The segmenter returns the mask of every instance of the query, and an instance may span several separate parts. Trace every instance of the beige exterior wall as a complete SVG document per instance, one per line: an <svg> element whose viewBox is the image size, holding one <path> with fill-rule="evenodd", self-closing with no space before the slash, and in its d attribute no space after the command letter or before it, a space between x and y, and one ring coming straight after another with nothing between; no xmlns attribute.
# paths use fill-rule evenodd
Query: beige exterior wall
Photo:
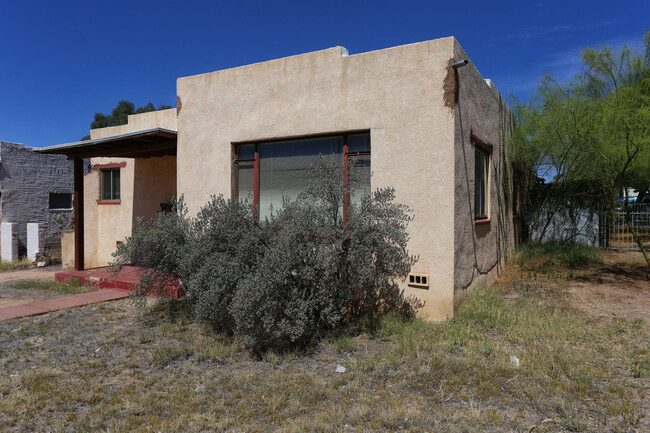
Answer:
<svg viewBox="0 0 650 433"><path fill-rule="evenodd" d="M91 139L110 137L133 132L157 128L161 128L176 131L177 129L177 123L176 108L154 111L145 113L130 115L128 117L128 124L124 125L94 129L90 130Z"/></svg>
<svg viewBox="0 0 650 433"><path fill-rule="evenodd" d="M413 271L430 274L430 289L404 288L426 302L423 314L432 319L441 319L453 315L454 293L454 201L452 197L454 182L454 110L443 103L443 89L449 61L454 55L455 39L446 38L349 56L341 47L195 76L180 78L177 83L179 102L178 127L178 191L183 193L191 213L196 213L212 194L231 195L232 144L239 142L368 129L371 135L372 189L391 185L397 189L397 200L412 207L415 218L410 227L410 252L420 256Z"/></svg>
<svg viewBox="0 0 650 433"><path fill-rule="evenodd" d="M89 268L107 266L113 259L112 254L116 249L118 243L131 235L133 226L140 217L148 219L155 217L160 207L159 203L169 201L176 193L176 158L172 156L146 158L91 158L92 171L84 174L84 267ZM176 109L170 109L129 116L129 124L91 130L91 138L96 139L156 128L176 130ZM103 165L126 163L120 170L121 199L119 204L99 204L100 195L100 170Z"/></svg>
<svg viewBox="0 0 650 433"><path fill-rule="evenodd" d="M454 271L455 305L459 305L473 288L493 283L501 265L514 246L514 238L512 208L512 184L507 161L505 143L511 132L513 119L510 110L493 83L485 81L471 61L467 66L458 68L455 74L457 97L455 104L455 143L454 232ZM471 140L472 134L492 147L489 165L489 196L488 205L489 223L474 223L474 169L475 147ZM456 41L453 48L456 61L469 58Z"/></svg>
<svg viewBox="0 0 650 433"><path fill-rule="evenodd" d="M74 240L75 234L73 228L68 230L63 230L61 233L61 250L62 270L69 270L74 269Z"/></svg>

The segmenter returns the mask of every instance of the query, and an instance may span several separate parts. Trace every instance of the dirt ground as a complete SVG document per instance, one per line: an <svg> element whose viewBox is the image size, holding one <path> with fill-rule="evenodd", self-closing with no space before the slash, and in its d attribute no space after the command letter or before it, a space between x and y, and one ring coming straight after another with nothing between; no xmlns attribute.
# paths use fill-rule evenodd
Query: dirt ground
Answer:
<svg viewBox="0 0 650 433"><path fill-rule="evenodd" d="M650 428L649 378L642 373L632 377L628 352L649 350L646 335L642 333L650 318L650 280L639 254L604 252L604 264L584 270L538 275L511 268L501 276L496 286L522 294L522 285L531 284L557 294L597 322L597 327L611 327L612 335L624 335L629 342L611 349L605 341L597 340L607 358L621 356L621 360L609 363L603 371L618 371L604 378L586 377L584 396L568 402L536 385L535 380L510 378L498 389L485 388L483 400L473 393L490 380L472 375L465 377L464 355L461 349L451 363L411 368L425 352L409 359L392 340L363 335L355 336L353 351L337 351L331 342L322 344L312 352L284 355L267 354L259 360L247 352L192 324L182 325L140 316L128 299L54 312L0 323L0 430L21 431L364 431L517 431L528 432L593 431L640 432ZM48 278L46 270L0 273L0 301L13 295L1 278ZM441 383L432 387L421 384L436 368L461 381L448 390ZM555 424L560 414L583 424ZM347 376L334 372L338 365L348 368ZM462 388L470 390L468 399L459 396ZM185 422L207 427L182 427ZM612 419L627 427L612 427ZM185 409L169 416L179 405ZM509 398L522 393L527 399ZM29 292L22 300L39 295ZM557 378L558 388L567 383ZM383 427L375 430L373 419ZM365 426L352 429L347 423ZM623 318L625 323L614 327Z"/></svg>
<svg viewBox="0 0 650 433"><path fill-rule="evenodd" d="M40 290L24 289L15 289L8 287L9 283L26 280L40 280L53 281L55 272L60 271L60 266L48 266L50 267L17 270L4 272L0 272L0 308L48 299L57 297L62 295L52 292Z"/></svg>
<svg viewBox="0 0 650 433"><path fill-rule="evenodd" d="M577 308L600 318L611 317L619 317L628 320L641 319L650 323L650 275L645 262L640 253L634 252L619 252L605 251L604 256L604 266L596 273L588 273L573 284L568 284L567 288L572 305Z"/></svg>

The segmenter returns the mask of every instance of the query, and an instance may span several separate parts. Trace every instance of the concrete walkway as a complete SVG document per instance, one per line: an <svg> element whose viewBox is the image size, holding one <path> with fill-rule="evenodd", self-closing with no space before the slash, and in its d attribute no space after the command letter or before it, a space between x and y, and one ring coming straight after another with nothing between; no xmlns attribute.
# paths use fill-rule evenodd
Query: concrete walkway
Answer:
<svg viewBox="0 0 650 433"><path fill-rule="evenodd" d="M89 304L125 298L129 296L129 292L124 290L104 289L98 291L65 296L46 300L0 308L0 321L47 313L61 309L81 306Z"/></svg>

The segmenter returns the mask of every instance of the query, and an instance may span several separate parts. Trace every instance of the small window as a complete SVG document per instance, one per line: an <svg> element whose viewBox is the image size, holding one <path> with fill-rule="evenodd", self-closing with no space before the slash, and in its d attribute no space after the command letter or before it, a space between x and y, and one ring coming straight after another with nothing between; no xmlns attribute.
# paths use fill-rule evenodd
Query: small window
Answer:
<svg viewBox="0 0 650 433"><path fill-rule="evenodd" d="M67 210L72 209L72 193L49 193L49 210Z"/></svg>
<svg viewBox="0 0 650 433"><path fill-rule="evenodd" d="M116 169L107 169L101 170L101 201L120 201L120 169L118 168Z"/></svg>
<svg viewBox="0 0 650 433"><path fill-rule="evenodd" d="M483 220L488 219L488 195L489 187L488 183L489 177L489 153L477 146L475 149L475 185L474 208L474 214L475 220Z"/></svg>

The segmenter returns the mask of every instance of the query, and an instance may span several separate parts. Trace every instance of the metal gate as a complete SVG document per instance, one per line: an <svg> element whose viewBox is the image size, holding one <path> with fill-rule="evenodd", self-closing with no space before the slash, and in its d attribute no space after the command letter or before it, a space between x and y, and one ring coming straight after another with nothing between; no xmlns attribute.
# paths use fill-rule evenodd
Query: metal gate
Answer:
<svg viewBox="0 0 650 433"><path fill-rule="evenodd" d="M639 251L639 247L633 238L633 236L625 221L625 209L623 204L619 208L615 209L610 218L602 216L600 225L601 233L601 247L604 248L618 250L634 250ZM650 203L638 204L630 205L630 210L631 224L634 229L646 248L650 248Z"/></svg>

